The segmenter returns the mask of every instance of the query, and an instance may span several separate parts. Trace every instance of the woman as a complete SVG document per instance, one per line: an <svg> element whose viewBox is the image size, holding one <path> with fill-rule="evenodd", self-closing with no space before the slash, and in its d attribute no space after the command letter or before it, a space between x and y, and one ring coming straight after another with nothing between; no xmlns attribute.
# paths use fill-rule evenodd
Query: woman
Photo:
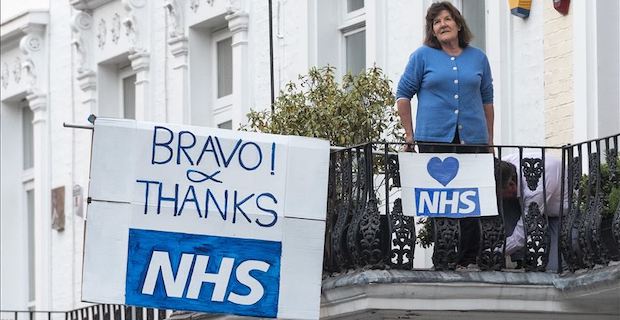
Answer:
<svg viewBox="0 0 620 320"><path fill-rule="evenodd" d="M413 151L413 142L489 145L493 145L493 90L491 72L487 57L482 51L469 45L472 36L461 13L449 2L433 3L426 14L426 34L424 44L411 55L397 88L397 107L405 133L408 151ZM414 136L412 128L410 99L416 94L418 95L418 109L416 117L416 131ZM419 145L420 152L453 152L454 148L445 146ZM486 148L466 148L458 148L457 152L484 152Z"/></svg>
<svg viewBox="0 0 620 320"><path fill-rule="evenodd" d="M418 143L419 152L439 153L446 152L473 153L488 152L493 142L493 90L491 72L487 57L482 51L469 45L472 35L459 11L449 1L431 4L426 16L426 34L424 44L411 55L397 88L397 106L402 125L405 129L406 151L413 151L413 142ZM436 259L448 259L447 264L450 269L454 268L456 263L463 266L476 263L480 237L477 217L459 219L460 233L457 261L449 253L447 258L433 255L434 266L441 268L444 263ZM418 98L415 137L412 128L410 98L417 94ZM436 225L455 227L456 221L452 219L435 219ZM447 244L440 249L436 242L435 253L451 251L455 243Z"/></svg>

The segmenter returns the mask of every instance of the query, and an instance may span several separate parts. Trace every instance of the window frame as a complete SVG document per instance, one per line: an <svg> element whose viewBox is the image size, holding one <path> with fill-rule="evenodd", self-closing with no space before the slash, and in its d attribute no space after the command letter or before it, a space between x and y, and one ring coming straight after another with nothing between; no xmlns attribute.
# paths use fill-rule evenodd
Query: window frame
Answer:
<svg viewBox="0 0 620 320"><path fill-rule="evenodd" d="M366 32L366 9L367 3L365 2L363 7L357 10L351 12L347 12L347 0L342 0L338 2L340 7L339 9L341 18L341 22L338 28L340 32L339 61L340 69L339 73L341 77L347 73L347 37L358 32ZM364 52L364 71L367 67L367 61L365 61L367 56L367 41L365 41ZM367 37L367 33L365 33L365 37Z"/></svg>
<svg viewBox="0 0 620 320"><path fill-rule="evenodd" d="M232 107L232 98L235 93L234 88L231 88L231 93L228 95L222 97L218 97L218 83L217 79L219 68L218 69L217 53L217 46L218 42L231 38L231 50L232 48L232 33L226 28L214 30L211 36L211 49L213 53L211 56L211 65L213 68L211 86L211 90L213 90L213 110L215 114L219 109ZM231 57L231 63L233 63L233 57ZM232 80L234 84L234 79L232 79Z"/></svg>
<svg viewBox="0 0 620 320"><path fill-rule="evenodd" d="M124 84L125 79L135 76L137 81L137 72L131 67L131 63L127 64L119 64L117 73L118 75L117 84L118 82L118 104L120 107L118 110L118 117L124 119L129 119L136 120L136 96L136 83L134 83L134 107L133 105L134 118L126 118L125 115L126 105L125 107Z"/></svg>
<svg viewBox="0 0 620 320"><path fill-rule="evenodd" d="M230 94L222 97L218 97L218 50L217 43L229 38L231 39L231 50L232 48L232 34L227 27L224 27L219 29L214 30L211 35L211 43L210 47L212 51L211 58L211 67L212 69L211 78L212 102L212 113L213 119L212 123L215 128L220 124L232 119L232 109L234 90L234 75L233 73L232 85ZM234 63L234 57L231 57L231 63Z"/></svg>

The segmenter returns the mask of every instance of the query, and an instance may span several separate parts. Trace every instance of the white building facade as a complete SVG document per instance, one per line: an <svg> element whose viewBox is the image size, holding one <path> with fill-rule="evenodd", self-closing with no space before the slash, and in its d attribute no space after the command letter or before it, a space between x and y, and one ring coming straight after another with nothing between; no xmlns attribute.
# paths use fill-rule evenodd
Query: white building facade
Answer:
<svg viewBox="0 0 620 320"><path fill-rule="evenodd" d="M411 52L421 45L424 34L424 15L432 0L272 0L271 18L268 0L92 0L2 1L1 41L1 182L1 310L68 310L80 307L82 248L88 189L91 131L65 128L62 123L85 124L88 115L177 123L235 129L244 123L249 108L262 109L270 107L272 89L275 93L313 66L334 65L339 73L358 72L375 64L396 84ZM497 144L558 145L614 134L620 131L620 60L618 56L620 41L620 6L616 0L574 0L566 17L555 11L551 1L533 1L529 19L511 16L508 1L484 0L451 0L462 10L476 38L473 44L485 50L491 63L495 89L495 140ZM273 26L273 61L270 54L269 23ZM271 87L271 61L275 87Z"/></svg>

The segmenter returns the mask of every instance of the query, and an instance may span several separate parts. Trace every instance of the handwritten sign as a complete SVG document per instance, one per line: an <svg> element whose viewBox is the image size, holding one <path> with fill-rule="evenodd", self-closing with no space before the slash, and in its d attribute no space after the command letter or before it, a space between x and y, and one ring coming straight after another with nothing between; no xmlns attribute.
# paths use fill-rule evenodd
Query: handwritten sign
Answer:
<svg viewBox="0 0 620 320"><path fill-rule="evenodd" d="M327 141L309 138L251 133L217 129L98 118L94 130L88 212L86 229L82 299L89 302L125 304L141 306L247 316L310 319L319 318L319 311L329 158L329 145Z"/></svg>
<svg viewBox="0 0 620 320"><path fill-rule="evenodd" d="M402 186L402 193L403 211L405 215L415 216L460 218L467 217L490 216L498 215L494 174L494 160L492 154L433 154L399 153L400 174Z"/></svg>

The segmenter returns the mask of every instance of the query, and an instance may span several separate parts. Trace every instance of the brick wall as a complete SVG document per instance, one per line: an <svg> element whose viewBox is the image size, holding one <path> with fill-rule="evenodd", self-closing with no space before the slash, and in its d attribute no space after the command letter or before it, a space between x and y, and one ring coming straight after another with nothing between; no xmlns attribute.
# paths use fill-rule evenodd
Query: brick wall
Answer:
<svg viewBox="0 0 620 320"><path fill-rule="evenodd" d="M546 1L544 7L544 73L544 99L545 131L545 145L560 145L572 141L574 100L573 87L573 45L572 12L564 17L554 9L552 1Z"/></svg>

